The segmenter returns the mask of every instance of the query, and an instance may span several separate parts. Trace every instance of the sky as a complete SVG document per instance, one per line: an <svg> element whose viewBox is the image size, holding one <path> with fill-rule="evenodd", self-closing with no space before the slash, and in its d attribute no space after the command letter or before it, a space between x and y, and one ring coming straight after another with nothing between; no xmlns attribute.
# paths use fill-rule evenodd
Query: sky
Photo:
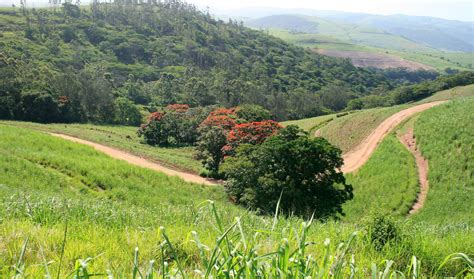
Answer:
<svg viewBox="0 0 474 279"><path fill-rule="evenodd" d="M226 0L188 0L187 2L193 3L200 7L210 7L211 12L222 13L249 7L268 7L292 9L332 10L350 12L360 12L374 14L400 14L438 17L448 19L470 21L474 21L474 0L289 0Z"/></svg>
<svg viewBox="0 0 474 279"><path fill-rule="evenodd" d="M259 7L268 7L288 9L302 9L325 10L330 10L350 12L357 12L386 15L389 14L398 14L428 16L457 20L470 21L474 21L474 0L186 0L187 2L192 3L201 8L209 7L211 12L215 14L226 15L244 8ZM47 3L49 0L25 0L30 5L37 6L41 3ZM9 5L20 2L18 0L0 0L0 4L5 5ZM82 3L88 2L83 0Z"/></svg>

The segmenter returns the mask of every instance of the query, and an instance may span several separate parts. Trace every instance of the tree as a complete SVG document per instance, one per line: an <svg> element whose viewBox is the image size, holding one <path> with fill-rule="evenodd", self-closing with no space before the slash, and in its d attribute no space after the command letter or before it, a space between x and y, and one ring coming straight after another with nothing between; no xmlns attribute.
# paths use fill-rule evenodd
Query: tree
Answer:
<svg viewBox="0 0 474 279"><path fill-rule="evenodd" d="M285 214L295 214L308 217L314 213L316 218L326 218L342 214L342 204L353 197L351 186L345 183L345 179L340 169L343 163L341 156L341 151L322 138L312 138L295 126L289 126L276 135L269 138L261 145L242 145L235 156L227 158L222 166L222 170L228 179L225 186L230 198L237 203L262 213L273 213L281 195L280 208Z"/></svg>
<svg viewBox="0 0 474 279"><path fill-rule="evenodd" d="M120 98L115 99L114 103L115 111L115 122L119 124L137 126L142 122L142 116L139 109L134 103L127 99L123 97L118 97Z"/></svg>
<svg viewBox="0 0 474 279"><path fill-rule="evenodd" d="M41 92L30 92L28 93L23 93L21 97L21 115L23 120L46 123L57 121L58 117L58 106L56 102L53 97L49 94Z"/></svg>
<svg viewBox="0 0 474 279"><path fill-rule="evenodd" d="M272 116L270 112L266 109L258 105L250 104L245 104L238 107L237 107L235 112L238 118L243 119L244 119L249 122L254 122L268 120L272 119Z"/></svg>
<svg viewBox="0 0 474 279"><path fill-rule="evenodd" d="M224 158L224 154L221 149L227 144L227 132L224 128L217 126L213 126L200 132L200 137L199 137L196 149L197 151L196 155L196 159L201 160L205 168L210 171L209 176L215 178L219 177L219 167L222 162Z"/></svg>
<svg viewBox="0 0 474 279"><path fill-rule="evenodd" d="M174 104L167 107L162 111L152 113L148 119L147 123L141 126L138 132L138 136L143 136L146 143L151 145L170 146L176 146L191 145L197 142L198 136L198 127L209 112L207 109L199 108L190 109L188 105Z"/></svg>
<svg viewBox="0 0 474 279"><path fill-rule="evenodd" d="M277 133L282 127L279 123L271 120L265 120L267 121L243 123L236 125L231 129L227 136L227 144L223 148L223 152L227 155L233 155L238 146L244 144L251 144L255 145L263 143L265 139Z"/></svg>

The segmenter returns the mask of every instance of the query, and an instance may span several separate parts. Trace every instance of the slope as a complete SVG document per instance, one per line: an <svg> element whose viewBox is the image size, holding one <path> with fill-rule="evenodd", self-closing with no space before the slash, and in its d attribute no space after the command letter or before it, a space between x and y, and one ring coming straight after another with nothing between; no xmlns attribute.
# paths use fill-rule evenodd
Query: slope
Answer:
<svg viewBox="0 0 474 279"><path fill-rule="evenodd" d="M27 113L35 115L37 108L27 109L19 107L22 99L26 93L36 93L45 99L50 98L61 106L63 102L72 107L66 113L59 109L58 115L51 112L45 122L88 121L112 123L118 122L111 108L118 97L126 98L150 111L160 106L177 103L185 103L195 106L219 105L232 106L244 103L256 103L267 107L280 119L287 119L290 111L299 111L295 104L304 99L296 93L302 90L313 94L336 82L342 83L359 95L365 95L380 85L387 86L390 82L380 75L355 67L349 62L317 54L257 31L246 28L233 21L226 23L200 11L194 6L179 1L161 2L128 6L118 1L112 3L98 2L80 9L68 3L60 8L25 10L24 14L20 9L0 9L0 28L2 32L0 62L2 69L1 82L5 85L0 93L0 118L10 118L39 121Z"/></svg>
<svg viewBox="0 0 474 279"><path fill-rule="evenodd" d="M248 26L267 30L271 34L287 41L303 47L317 48L320 52L331 56L352 58L360 53L372 58L383 57L387 61L393 61L390 67L397 67L412 62L421 63L415 69L432 67L442 71L447 68L466 69L472 69L473 51L447 51L425 43L410 39L402 34L390 31L396 27L389 30L384 29L384 24L370 24L362 19L354 19L323 13L319 15L317 11L313 16L300 14L286 15L276 15L245 21ZM436 34L432 27L423 22L423 27L417 27L418 23L404 23L401 19L388 24L392 27L399 23L401 27L407 24L410 26L399 28L415 34L425 34L426 28L430 29L431 35L436 36L438 41L443 39L446 44L456 47L463 44L453 43L459 39L451 40L441 34ZM364 15L367 17L378 18L382 21L391 21L381 16ZM403 59L404 63L392 60L394 56ZM463 38L469 42L469 38L473 36L471 31L469 36ZM465 28L469 28L469 23L463 23ZM377 67L377 63L369 65Z"/></svg>

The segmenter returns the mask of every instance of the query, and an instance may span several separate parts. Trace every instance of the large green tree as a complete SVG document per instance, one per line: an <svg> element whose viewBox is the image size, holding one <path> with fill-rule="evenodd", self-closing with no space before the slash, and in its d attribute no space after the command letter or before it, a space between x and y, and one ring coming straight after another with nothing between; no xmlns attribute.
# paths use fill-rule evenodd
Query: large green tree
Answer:
<svg viewBox="0 0 474 279"><path fill-rule="evenodd" d="M228 179L225 186L229 195L235 202L251 209L266 213L273 213L280 198L280 209L285 213L309 217L313 214L318 218L326 218L342 214L342 204L353 197L351 186L346 184L343 174L340 170L343 163L341 156L341 151L322 138L311 138L295 126L290 126L280 131L278 135L269 138L262 145L242 145L234 157L227 158L222 166L222 170Z"/></svg>

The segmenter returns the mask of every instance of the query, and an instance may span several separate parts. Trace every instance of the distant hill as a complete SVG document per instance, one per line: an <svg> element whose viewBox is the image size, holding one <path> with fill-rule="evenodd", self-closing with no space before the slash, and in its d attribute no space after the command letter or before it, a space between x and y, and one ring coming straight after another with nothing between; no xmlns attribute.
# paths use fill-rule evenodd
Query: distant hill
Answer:
<svg viewBox="0 0 474 279"><path fill-rule="evenodd" d="M473 48L474 32L472 28L473 23L447 20L426 17L398 16L381 16L361 14L304 10L291 10L286 12L301 12L301 14L277 14L284 11L275 10L276 14L259 18L247 18L244 22L247 26L268 32L268 33L300 46L323 50L329 55L335 51L339 52L335 57L342 57L353 58L362 52L388 58L395 56L403 60L401 64L407 64L406 61L420 69L435 68L442 71L448 68L461 69L459 70L473 69L474 53ZM389 67L399 67L401 63L392 63ZM249 10L249 15L256 14L258 10L253 14ZM379 68L384 68L388 65L385 64ZM372 66L378 67L378 63Z"/></svg>
<svg viewBox="0 0 474 279"><path fill-rule="evenodd" d="M442 50L461 51L470 52L474 51L474 22L466 22L429 17L398 15L394 15L384 16L380 15L360 14L337 12L332 13L322 13L317 16L327 19L340 21L362 25L366 25L379 28L395 35L401 36L413 41L435 48Z"/></svg>
<svg viewBox="0 0 474 279"><path fill-rule="evenodd" d="M474 48L474 22L465 22L426 17L398 15L384 16L377 15L335 12L320 12L314 11L315 16L301 15L273 15L256 19L250 19L246 21L246 25L257 28L278 28L298 32L331 35L339 39L347 40L352 42L384 47L388 41L399 41L401 48L408 44L424 46L441 50L473 52ZM392 45L393 48L399 45Z"/></svg>

